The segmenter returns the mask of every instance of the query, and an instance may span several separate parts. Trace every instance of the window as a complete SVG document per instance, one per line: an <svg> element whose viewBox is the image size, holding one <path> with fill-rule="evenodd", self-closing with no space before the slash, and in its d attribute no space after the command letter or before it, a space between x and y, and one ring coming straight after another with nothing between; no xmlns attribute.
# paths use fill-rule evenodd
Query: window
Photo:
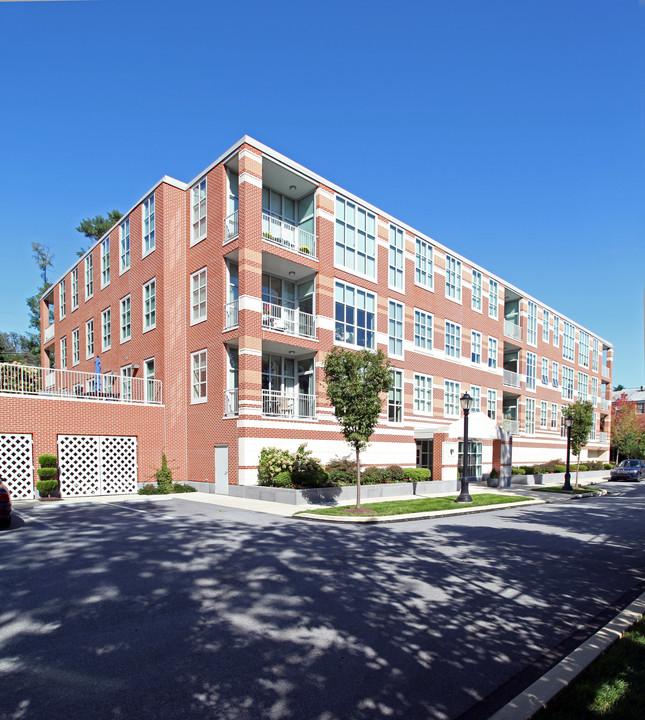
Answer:
<svg viewBox="0 0 645 720"><path fill-rule="evenodd" d="M527 327L527 342L532 345L537 345L537 306L535 302L528 300Z"/></svg>
<svg viewBox="0 0 645 720"><path fill-rule="evenodd" d="M549 327L550 311L543 307L543 317L542 334L542 338L543 342L548 343L549 341Z"/></svg>
<svg viewBox="0 0 645 720"><path fill-rule="evenodd" d="M109 237L101 243L101 288L103 288L110 283L110 260Z"/></svg>
<svg viewBox="0 0 645 720"><path fill-rule="evenodd" d="M71 275L71 311L77 310L79 303L79 285L78 270L78 266L72 270Z"/></svg>
<svg viewBox="0 0 645 720"><path fill-rule="evenodd" d="M570 323L564 320L563 325L563 344L562 342L563 359L574 361L575 355L575 327Z"/></svg>
<svg viewBox="0 0 645 720"><path fill-rule="evenodd" d="M525 434L531 435L535 434L535 399L531 398L526 398L526 403Z"/></svg>
<svg viewBox="0 0 645 720"><path fill-rule="evenodd" d="M445 353L447 356L460 358L461 327L453 322L446 321L445 326Z"/></svg>
<svg viewBox="0 0 645 720"><path fill-rule="evenodd" d="M482 339L481 333L473 330L471 333L471 361L477 364L481 363Z"/></svg>
<svg viewBox="0 0 645 720"><path fill-rule="evenodd" d="M152 279L151 281L143 285L143 331L145 332L156 327L156 279Z"/></svg>
<svg viewBox="0 0 645 720"><path fill-rule="evenodd" d="M75 328L72 332L72 365L74 366L79 364L80 360L80 337L79 328Z"/></svg>
<svg viewBox="0 0 645 720"><path fill-rule="evenodd" d="M207 269L204 268L191 275L191 324L201 322L207 318Z"/></svg>
<svg viewBox="0 0 645 720"><path fill-rule="evenodd" d="M66 337L62 337L60 341L60 369L67 369L67 354Z"/></svg>
<svg viewBox="0 0 645 720"><path fill-rule="evenodd" d="M546 357L542 357L542 368L541 377L542 383L548 385L549 383L549 361Z"/></svg>
<svg viewBox="0 0 645 720"><path fill-rule="evenodd" d="M376 216L349 201L337 196L336 201L335 250L335 262L336 266L373 278L376 276Z"/></svg>
<svg viewBox="0 0 645 720"><path fill-rule="evenodd" d="M86 323L86 359L93 357L94 353L94 319L89 319Z"/></svg>
<svg viewBox="0 0 645 720"><path fill-rule="evenodd" d="M562 368L562 395L563 399L567 399L572 400L574 392L574 371L573 369L563 365Z"/></svg>
<svg viewBox="0 0 645 720"><path fill-rule="evenodd" d="M482 474L482 453L483 443L478 441L468 441L468 455L466 459L467 465L467 474L469 478L481 478ZM463 456L464 444L461 440L458 445L458 475L460 478L463 471Z"/></svg>
<svg viewBox="0 0 645 720"><path fill-rule="evenodd" d="M559 363L555 361L552 361L552 384L556 389L559 385Z"/></svg>
<svg viewBox="0 0 645 720"><path fill-rule="evenodd" d="M207 227L207 220L206 213L207 209L206 196L206 177L192 188L191 195L191 220L192 224L191 233L191 245L195 244L206 237Z"/></svg>
<svg viewBox="0 0 645 720"><path fill-rule="evenodd" d="M335 285L335 340L370 349L375 349L375 308L376 304L375 295L364 290L336 280Z"/></svg>
<svg viewBox="0 0 645 720"><path fill-rule="evenodd" d="M59 319L61 320L65 318L66 314L66 282L63 278L59 285Z"/></svg>
<svg viewBox="0 0 645 720"><path fill-rule="evenodd" d="M546 401L541 401L540 414L540 428L547 428L548 404Z"/></svg>
<svg viewBox="0 0 645 720"><path fill-rule="evenodd" d="M586 373L578 372L578 400L585 403L588 399L589 391L589 377Z"/></svg>
<svg viewBox="0 0 645 720"><path fill-rule="evenodd" d="M102 338L102 351L110 350L111 346L111 308L106 308L108 309L103 310L101 316Z"/></svg>
<svg viewBox="0 0 645 720"><path fill-rule="evenodd" d="M239 272L238 265L228 261L227 266L228 271L227 275L228 279L227 298L227 302L225 310L225 329L230 329L238 326L239 322ZM204 296L206 299L206 292Z"/></svg>
<svg viewBox="0 0 645 720"><path fill-rule="evenodd" d="M559 317L555 315L553 317L553 345L558 348L559 345Z"/></svg>
<svg viewBox="0 0 645 720"><path fill-rule="evenodd" d="M592 412L592 422L589 435L589 439L592 441L596 441L596 432L597 420L597 416L596 412Z"/></svg>
<svg viewBox="0 0 645 720"><path fill-rule="evenodd" d="M404 236L402 230L393 225L390 225L389 234L389 267L388 282L390 287L402 291L404 287Z"/></svg>
<svg viewBox="0 0 645 720"><path fill-rule="evenodd" d="M598 400L598 378L592 376L591 383L591 402L595 405Z"/></svg>
<svg viewBox="0 0 645 720"><path fill-rule="evenodd" d="M398 302L390 300L389 303L388 326L389 340L389 355L403 356L403 305Z"/></svg>
<svg viewBox="0 0 645 720"><path fill-rule="evenodd" d="M432 414L432 377L426 375L414 374L414 411L416 412Z"/></svg>
<svg viewBox="0 0 645 720"><path fill-rule="evenodd" d="M420 310L414 310L414 342L415 346L423 349L432 350L433 316Z"/></svg>
<svg viewBox="0 0 645 720"><path fill-rule="evenodd" d="M497 281L490 278L489 281L489 317L496 319L498 318L498 285Z"/></svg>
<svg viewBox="0 0 645 720"><path fill-rule="evenodd" d="M119 227L120 248L120 252L119 256L120 262L119 268L120 274L126 271L130 268L130 221L128 217Z"/></svg>
<svg viewBox="0 0 645 720"><path fill-rule="evenodd" d="M589 368L590 341L589 334L585 331L581 330L580 333L579 350L578 363L583 367Z"/></svg>
<svg viewBox="0 0 645 720"><path fill-rule="evenodd" d="M239 353L237 348L231 347L227 347L227 374L225 398L225 416L237 416L239 411L238 404L239 370Z"/></svg>
<svg viewBox="0 0 645 720"><path fill-rule="evenodd" d="M458 417L460 413L460 406L459 402L460 396L460 383L458 382L446 380L444 384L444 415Z"/></svg>
<svg viewBox="0 0 645 720"><path fill-rule="evenodd" d="M481 312L482 308L482 273L474 269L472 270L472 288L471 303L472 309Z"/></svg>
<svg viewBox="0 0 645 720"><path fill-rule="evenodd" d="M120 339L121 343L130 340L131 336L131 297L129 295L120 300Z"/></svg>
<svg viewBox="0 0 645 720"><path fill-rule="evenodd" d="M428 439L424 440L416 440L416 467L423 468L433 469L433 439Z"/></svg>
<svg viewBox="0 0 645 720"><path fill-rule="evenodd" d="M432 245L425 241L417 238L416 241L415 267L415 282L420 285L432 290L434 286L433 267L433 249Z"/></svg>
<svg viewBox="0 0 645 720"><path fill-rule="evenodd" d="M155 249L155 198L154 194L144 201L142 219L143 225L142 229L143 233L142 256L144 257Z"/></svg>
<svg viewBox="0 0 645 720"><path fill-rule="evenodd" d="M597 338L593 338L592 345L592 372L598 372L599 362L599 342Z"/></svg>
<svg viewBox="0 0 645 720"><path fill-rule="evenodd" d="M558 424L558 405L555 403L551 403L551 430L557 430Z"/></svg>
<svg viewBox="0 0 645 720"><path fill-rule="evenodd" d="M207 350L202 350L191 354L191 403L201 403L207 401Z"/></svg>
<svg viewBox="0 0 645 720"><path fill-rule="evenodd" d="M497 349L498 347L496 338L490 337L488 339L488 366L491 368L497 368Z"/></svg>
<svg viewBox="0 0 645 720"><path fill-rule="evenodd" d="M131 365L121 367L121 396L122 400L127 402L132 401L132 380L133 370Z"/></svg>
<svg viewBox="0 0 645 720"><path fill-rule="evenodd" d="M157 402L156 392L155 373L155 363L154 358L144 360L145 400L146 403Z"/></svg>
<svg viewBox="0 0 645 720"><path fill-rule="evenodd" d="M530 389L535 390L536 386L536 363L537 357L535 353L527 352L527 372L526 387L528 391Z"/></svg>
<svg viewBox="0 0 645 720"><path fill-rule="evenodd" d="M445 290L446 296L461 303L462 266L461 261L447 254L446 259L446 273Z"/></svg>
<svg viewBox="0 0 645 720"><path fill-rule="evenodd" d="M92 255L90 254L85 257L85 299L86 301L93 296L93 262Z"/></svg>
<svg viewBox="0 0 645 720"><path fill-rule="evenodd" d="M399 370L391 370L393 383L387 397L387 419L391 422L403 423L403 373Z"/></svg>
<svg viewBox="0 0 645 720"><path fill-rule="evenodd" d="M496 420L497 398L497 391L492 389L487 389L487 414L490 419Z"/></svg>
<svg viewBox="0 0 645 720"><path fill-rule="evenodd" d="M470 391L470 395L472 398L471 412L481 412L481 388L477 386L471 386Z"/></svg>

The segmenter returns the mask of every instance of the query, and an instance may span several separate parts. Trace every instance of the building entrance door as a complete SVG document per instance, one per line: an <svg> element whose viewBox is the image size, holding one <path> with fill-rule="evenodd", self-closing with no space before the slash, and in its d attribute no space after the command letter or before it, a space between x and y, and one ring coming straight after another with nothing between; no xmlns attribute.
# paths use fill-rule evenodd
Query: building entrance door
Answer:
<svg viewBox="0 0 645 720"><path fill-rule="evenodd" d="M216 494L228 494L229 489L228 474L228 445L215 445L215 490Z"/></svg>

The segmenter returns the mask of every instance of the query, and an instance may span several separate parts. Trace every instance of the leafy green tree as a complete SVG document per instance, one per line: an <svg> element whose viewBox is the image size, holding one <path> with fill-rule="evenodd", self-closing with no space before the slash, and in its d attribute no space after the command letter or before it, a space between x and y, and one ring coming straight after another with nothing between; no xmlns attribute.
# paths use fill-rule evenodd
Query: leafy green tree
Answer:
<svg viewBox="0 0 645 720"><path fill-rule="evenodd" d="M25 335L15 332L0 332L0 362L10 363L17 362L23 364L36 365L40 365L40 351L38 342L34 343L34 338L30 335Z"/></svg>
<svg viewBox="0 0 645 720"><path fill-rule="evenodd" d="M619 462L621 456L625 458L640 458L645 454L645 419L637 416L635 405L627 400L627 396L624 394L612 403L611 438L610 443L612 450L616 452L616 462Z"/></svg>
<svg viewBox="0 0 645 720"><path fill-rule="evenodd" d="M587 444L592 426L593 422L593 404L589 401L582 402L579 401L567 407L563 408L563 415L573 418L573 423L571 427L571 450L577 457L576 475L575 486L578 487L578 476L580 461L580 453L582 448Z"/></svg>
<svg viewBox="0 0 645 720"><path fill-rule="evenodd" d="M367 350L351 351L335 347L326 356L324 367L327 386L327 395L334 409L334 413L341 425L341 430L348 444L354 449L356 456L357 494L356 508L360 509L360 453L367 445L377 424L382 407L381 394L389 391L392 385L389 362L382 351L372 352Z"/></svg>
<svg viewBox="0 0 645 720"><path fill-rule="evenodd" d="M88 218L82 219L76 230L93 241L97 241L115 224L124 216L118 210L114 209L108 212L107 218L101 215L98 215L92 218ZM77 253L80 258L87 250L82 247Z"/></svg>

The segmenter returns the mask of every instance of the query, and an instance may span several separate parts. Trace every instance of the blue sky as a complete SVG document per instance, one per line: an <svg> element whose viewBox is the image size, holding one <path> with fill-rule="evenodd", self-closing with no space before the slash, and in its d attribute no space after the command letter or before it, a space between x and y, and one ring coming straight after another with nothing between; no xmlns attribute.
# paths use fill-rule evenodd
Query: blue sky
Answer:
<svg viewBox="0 0 645 720"><path fill-rule="evenodd" d="M139 0L82 0L74 2L0 2L0 62L3 69L0 102L0 240L4 261L0 267L0 330L27 330L26 300L40 282L31 254L31 241L48 243L55 252L55 277L68 269L84 239L74 230L81 218L128 208L164 174L189 181L243 135L247 133L477 262L612 342L615 348L614 384L645 384L643 329L645 190L643 127L644 9L634 0L486 0L451 0L294 3Z"/></svg>

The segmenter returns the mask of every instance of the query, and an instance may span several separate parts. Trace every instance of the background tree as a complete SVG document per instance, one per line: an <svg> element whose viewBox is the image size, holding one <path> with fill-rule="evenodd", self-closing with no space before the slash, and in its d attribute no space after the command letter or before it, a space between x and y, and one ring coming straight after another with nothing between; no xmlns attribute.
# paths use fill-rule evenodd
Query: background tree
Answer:
<svg viewBox="0 0 645 720"><path fill-rule="evenodd" d="M360 509L360 451L366 447L375 429L382 406L381 394L389 391L392 385L392 379L389 369L389 362L381 349L375 353L367 350L355 351L346 350L335 347L326 356L324 369L327 385L327 395L334 409L334 414L341 424L344 438L354 450L356 456L357 490L356 508Z"/></svg>
<svg viewBox="0 0 645 720"><path fill-rule="evenodd" d="M32 365L40 365L40 354L39 341L35 347L32 337L15 332L0 332L0 362L7 363L13 363L15 362Z"/></svg>
<svg viewBox="0 0 645 720"><path fill-rule="evenodd" d="M634 403L628 401L625 393L619 398L612 402L611 436L610 443L611 448L616 454L616 462L618 463L621 456L625 458L640 458L644 456L645 450L645 417L639 417L636 413L636 409Z"/></svg>
<svg viewBox="0 0 645 720"><path fill-rule="evenodd" d="M625 389L625 387L621 384L617 384L613 389L615 392L620 391Z"/></svg>
<svg viewBox="0 0 645 720"><path fill-rule="evenodd" d="M49 246L36 242L32 242L32 255L39 270L42 282L35 295L26 299L29 311L29 328L33 331L23 336L27 343L33 364L40 364L40 298L52 284L48 279L48 270L53 267L54 254ZM37 357L39 362L34 362Z"/></svg>
<svg viewBox="0 0 645 720"><path fill-rule="evenodd" d="M571 450L577 457L576 475L575 486L578 487L578 476L580 461L580 453L582 448L587 444L592 426L593 422L593 404L589 401L582 402L577 400L577 402L563 409L563 414L572 418L573 422L571 429Z"/></svg>
<svg viewBox="0 0 645 720"><path fill-rule="evenodd" d="M97 241L116 223L124 216L118 210L114 209L108 212L107 218L99 214L93 218L88 218L82 219L76 230L93 241ZM87 250L82 247L77 253L80 258Z"/></svg>

